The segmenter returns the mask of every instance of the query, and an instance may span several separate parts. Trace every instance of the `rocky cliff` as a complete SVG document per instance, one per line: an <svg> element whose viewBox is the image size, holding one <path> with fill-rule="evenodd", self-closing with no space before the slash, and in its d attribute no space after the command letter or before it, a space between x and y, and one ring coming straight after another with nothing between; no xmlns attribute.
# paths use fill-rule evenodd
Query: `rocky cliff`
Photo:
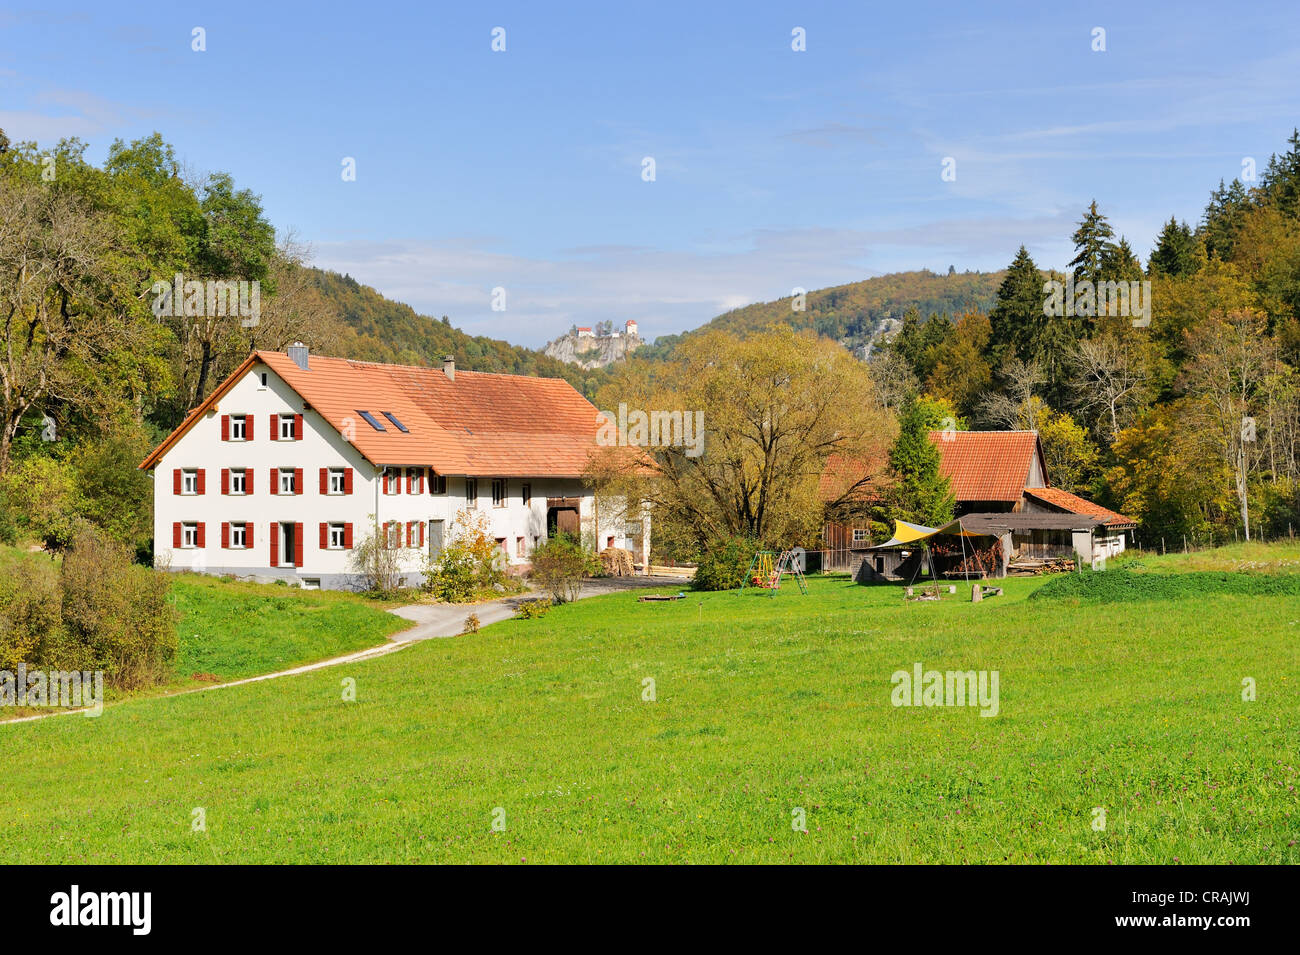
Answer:
<svg viewBox="0 0 1300 955"><path fill-rule="evenodd" d="M548 343L543 350L545 355L577 366L587 370L605 367L625 358L644 343L638 335L580 336L570 333Z"/></svg>

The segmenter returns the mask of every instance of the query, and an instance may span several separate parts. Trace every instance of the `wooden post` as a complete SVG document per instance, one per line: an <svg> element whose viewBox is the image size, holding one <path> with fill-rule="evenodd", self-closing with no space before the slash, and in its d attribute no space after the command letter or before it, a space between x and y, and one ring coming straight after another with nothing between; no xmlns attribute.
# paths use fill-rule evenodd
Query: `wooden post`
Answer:
<svg viewBox="0 0 1300 955"><path fill-rule="evenodd" d="M972 602L980 602L983 598L981 583L977 582L972 587L972 594L971 598Z"/></svg>

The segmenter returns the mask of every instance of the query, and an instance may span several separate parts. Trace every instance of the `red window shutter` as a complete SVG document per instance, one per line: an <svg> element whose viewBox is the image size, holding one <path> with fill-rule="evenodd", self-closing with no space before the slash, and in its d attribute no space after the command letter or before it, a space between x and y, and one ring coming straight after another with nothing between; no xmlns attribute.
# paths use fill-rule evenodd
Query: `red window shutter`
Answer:
<svg viewBox="0 0 1300 955"><path fill-rule="evenodd" d="M413 522L410 521L406 522L405 537L406 546L409 547L413 544Z"/></svg>
<svg viewBox="0 0 1300 955"><path fill-rule="evenodd" d="M278 566L280 562L279 555L279 529L277 523L271 522L270 527L270 563L272 567Z"/></svg>
<svg viewBox="0 0 1300 955"><path fill-rule="evenodd" d="M406 493L410 494L414 493L413 489L414 485L414 476L410 469L407 469L406 474Z"/></svg>
<svg viewBox="0 0 1300 955"><path fill-rule="evenodd" d="M294 414L294 440L303 440L303 414Z"/></svg>
<svg viewBox="0 0 1300 955"><path fill-rule="evenodd" d="M304 479L304 473L302 468L296 468L294 471L294 494L301 494L305 492Z"/></svg>
<svg viewBox="0 0 1300 955"><path fill-rule="evenodd" d="M251 441L253 439L254 415L250 414L245 415L245 440Z"/></svg>
<svg viewBox="0 0 1300 955"><path fill-rule="evenodd" d="M418 473L418 489L417 493L423 494L425 489L425 475L426 469L420 469Z"/></svg>
<svg viewBox="0 0 1300 955"><path fill-rule="evenodd" d="M353 523L344 523L344 545L346 549L352 549L353 545Z"/></svg>
<svg viewBox="0 0 1300 955"><path fill-rule="evenodd" d="M228 549L230 545L230 522L222 522L221 527L221 549Z"/></svg>
<svg viewBox="0 0 1300 955"><path fill-rule="evenodd" d="M201 548L205 547L205 523L200 521L197 525L197 536L196 541L197 547Z"/></svg>
<svg viewBox="0 0 1300 955"><path fill-rule="evenodd" d="M230 441L230 416L223 414L221 417L221 441Z"/></svg>
<svg viewBox="0 0 1300 955"><path fill-rule="evenodd" d="M197 494L202 495L205 493L205 473L206 469L197 469Z"/></svg>
<svg viewBox="0 0 1300 955"><path fill-rule="evenodd" d="M303 557L304 543L303 538L304 534L303 530L304 526L302 523L296 523L294 537L294 566L299 567L303 566Z"/></svg>
<svg viewBox="0 0 1300 955"><path fill-rule="evenodd" d="M271 413L269 416L270 439L274 441L279 439L278 414Z"/></svg>
<svg viewBox="0 0 1300 955"><path fill-rule="evenodd" d="M254 469L250 468L245 468L243 473L245 478L245 494L253 494L254 474ZM251 528L251 524L248 526Z"/></svg>
<svg viewBox="0 0 1300 955"><path fill-rule="evenodd" d="M173 548L179 548L182 546L182 526L180 522L173 522Z"/></svg>
<svg viewBox="0 0 1300 955"><path fill-rule="evenodd" d="M422 548L425 543L425 525L422 520L419 524L419 544Z"/></svg>
<svg viewBox="0 0 1300 955"><path fill-rule="evenodd" d="M347 467L344 472L344 494L353 494L353 469Z"/></svg>
<svg viewBox="0 0 1300 955"><path fill-rule="evenodd" d="M182 486L182 473L181 469L173 469L173 493L177 495L181 494Z"/></svg>
<svg viewBox="0 0 1300 955"><path fill-rule="evenodd" d="M323 496L329 492L329 473L327 468L322 467L320 470L320 492Z"/></svg>
<svg viewBox="0 0 1300 955"><path fill-rule="evenodd" d="M220 493L223 495L228 495L230 486L230 470L227 468L221 468L221 478Z"/></svg>
<svg viewBox="0 0 1300 955"><path fill-rule="evenodd" d="M252 548L254 541L254 524L251 522L244 522L245 534L245 548Z"/></svg>
<svg viewBox="0 0 1300 955"><path fill-rule="evenodd" d="M278 494L278 469L274 468L271 468L269 477L270 483L269 492L272 494Z"/></svg>
<svg viewBox="0 0 1300 955"><path fill-rule="evenodd" d="M320 539L320 548L323 550L328 548L328 524L324 522L319 523Z"/></svg>
<svg viewBox="0 0 1300 955"><path fill-rule="evenodd" d="M383 493L388 494L390 490L390 477L388 469L385 469L383 473Z"/></svg>

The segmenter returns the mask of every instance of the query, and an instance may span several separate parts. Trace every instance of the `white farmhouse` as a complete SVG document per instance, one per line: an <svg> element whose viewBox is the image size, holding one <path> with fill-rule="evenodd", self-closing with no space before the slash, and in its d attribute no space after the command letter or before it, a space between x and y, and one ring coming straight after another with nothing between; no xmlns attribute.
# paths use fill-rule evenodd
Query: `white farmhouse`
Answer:
<svg viewBox="0 0 1300 955"><path fill-rule="evenodd" d="M587 545L628 547L648 571L649 515L637 515L631 524L617 508L600 506L581 478L595 444L599 412L564 380L457 371L449 356L441 369L388 365L312 355L297 343L285 353L254 351L140 466L154 474L154 542L157 559L173 568L259 579L287 579L306 587L349 588L357 581L351 562L353 546L374 528L398 551L408 582L417 582L425 554L436 553L453 532L460 511L486 513L491 534L514 569L526 569L534 547L556 531L581 533Z"/></svg>

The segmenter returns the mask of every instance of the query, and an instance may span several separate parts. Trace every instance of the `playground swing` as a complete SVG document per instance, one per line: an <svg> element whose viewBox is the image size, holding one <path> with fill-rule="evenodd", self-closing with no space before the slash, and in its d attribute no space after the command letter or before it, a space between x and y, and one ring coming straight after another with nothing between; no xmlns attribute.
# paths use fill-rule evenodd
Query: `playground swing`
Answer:
<svg viewBox="0 0 1300 955"><path fill-rule="evenodd" d="M794 547L777 554L773 551L763 550L757 551L752 559L741 588L742 591L751 586L769 590L772 598L779 589L782 575L789 575L794 577L802 594L807 594L806 580L799 566Z"/></svg>

